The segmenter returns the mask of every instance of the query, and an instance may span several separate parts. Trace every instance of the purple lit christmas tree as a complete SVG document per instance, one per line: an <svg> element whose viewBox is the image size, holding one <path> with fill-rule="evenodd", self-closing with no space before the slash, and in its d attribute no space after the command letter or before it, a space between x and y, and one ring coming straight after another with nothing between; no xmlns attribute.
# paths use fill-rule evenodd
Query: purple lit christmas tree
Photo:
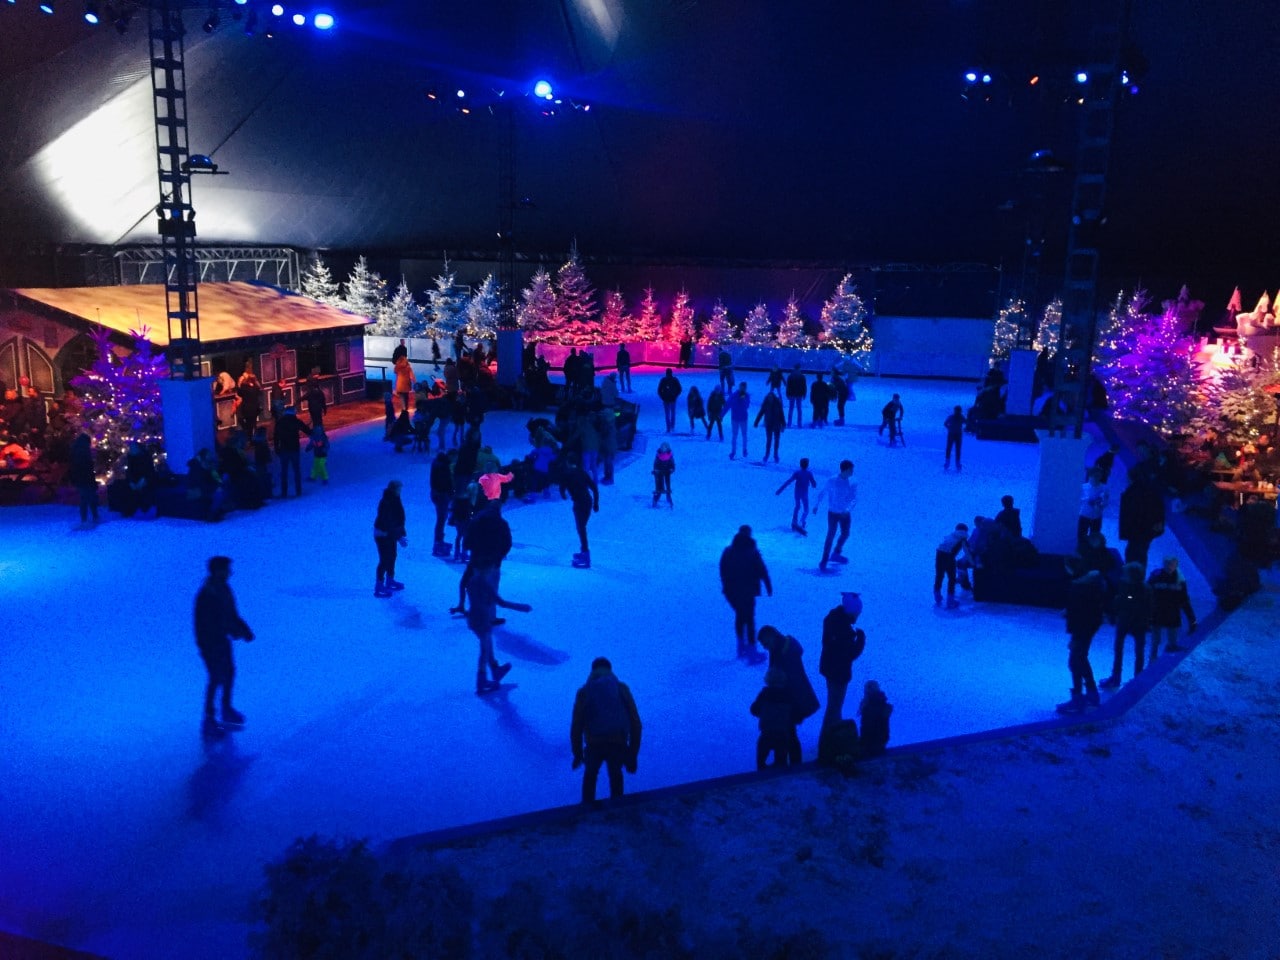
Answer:
<svg viewBox="0 0 1280 960"><path fill-rule="evenodd" d="M600 330L596 311L595 292L588 280L582 267L575 241L571 248L568 260L557 271L555 283L555 333L560 342L574 344L587 344L599 342Z"/></svg>
<svg viewBox="0 0 1280 960"><path fill-rule="evenodd" d="M163 356L155 354L146 329L133 331L134 347L132 352L118 357L113 349L109 333L105 330L92 334L98 353L93 366L71 380L70 385L80 399L80 410L74 425L77 431L87 432L94 442L96 472L102 481L108 483L122 470L129 443L138 442L146 449L157 450L162 444L163 428L160 383L168 377L168 364Z"/></svg>

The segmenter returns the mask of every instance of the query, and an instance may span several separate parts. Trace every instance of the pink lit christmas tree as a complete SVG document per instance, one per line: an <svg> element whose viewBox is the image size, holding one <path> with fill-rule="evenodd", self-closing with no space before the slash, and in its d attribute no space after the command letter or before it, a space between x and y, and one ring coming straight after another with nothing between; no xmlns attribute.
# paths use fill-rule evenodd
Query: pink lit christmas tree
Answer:
<svg viewBox="0 0 1280 960"><path fill-rule="evenodd" d="M636 339L641 342L655 342L660 339L662 321L660 312L654 294L652 286L646 288L644 298L641 302L636 319Z"/></svg>
<svg viewBox="0 0 1280 960"><path fill-rule="evenodd" d="M785 347L804 346L807 339L805 334L803 318L800 311L797 299L793 291L785 306L777 332L776 341L779 346Z"/></svg>
<svg viewBox="0 0 1280 960"><path fill-rule="evenodd" d="M635 324L626 309L625 299L618 289L604 293L604 306L600 321L602 339L608 343L623 343L635 338Z"/></svg>
<svg viewBox="0 0 1280 960"><path fill-rule="evenodd" d="M690 305L688 292L683 287L676 295L672 303L671 312L665 332L665 338L668 342L679 343L694 340L694 311Z"/></svg>
<svg viewBox="0 0 1280 960"><path fill-rule="evenodd" d="M568 260L557 271L555 283L555 334L562 343L585 344L600 342L600 330L596 309L595 292L588 280L582 267L575 241L571 248Z"/></svg>

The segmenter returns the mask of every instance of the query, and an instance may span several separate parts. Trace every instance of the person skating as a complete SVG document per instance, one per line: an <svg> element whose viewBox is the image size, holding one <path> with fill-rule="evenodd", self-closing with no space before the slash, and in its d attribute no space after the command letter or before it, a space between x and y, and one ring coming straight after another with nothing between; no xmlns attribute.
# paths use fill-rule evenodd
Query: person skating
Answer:
<svg viewBox="0 0 1280 960"><path fill-rule="evenodd" d="M825 679L827 688L827 700L823 720L823 727L841 722L844 702L852 679L852 663L864 653L866 640L865 633L855 625L864 605L856 592L842 592L840 604L830 610L823 620L822 639L819 672Z"/></svg>
<svg viewBox="0 0 1280 960"><path fill-rule="evenodd" d="M287 498L289 472L292 467L295 484L295 496L302 496L302 481L300 469L301 438L310 434L296 414L295 408L291 405L286 405L281 416L277 420L274 427L273 445L277 457L281 465L281 498Z"/></svg>
<svg viewBox="0 0 1280 960"><path fill-rule="evenodd" d="M887 427L889 431L889 443L891 447L896 446L898 440L901 436L901 426L904 410L899 394L895 393L892 398L882 409L882 420L878 433L882 435Z"/></svg>
<svg viewBox="0 0 1280 960"><path fill-rule="evenodd" d="M430 470L430 498L435 509L436 517L433 533L433 555L439 557L449 557L451 550L445 536L445 528L454 492L453 474L449 454L441 448L432 462Z"/></svg>
<svg viewBox="0 0 1280 960"><path fill-rule="evenodd" d="M828 527L819 567L820 571L825 571L829 561L841 564L848 562L842 551L851 531L851 511L856 502L858 485L853 481L854 463L849 460L843 460L837 475L829 479L816 498L813 510L814 515L818 514L820 506L824 499L828 501ZM840 535L836 540L837 529Z"/></svg>
<svg viewBox="0 0 1280 960"><path fill-rule="evenodd" d="M1158 483L1150 479L1150 473L1136 466L1128 471L1129 484L1121 495L1119 503L1119 538L1125 542L1124 558L1126 562L1137 562L1146 566L1151 542L1163 534L1166 520L1164 499Z"/></svg>
<svg viewBox="0 0 1280 960"><path fill-rule="evenodd" d="M778 489L774 495L780 495L787 486L794 485L794 503L791 529L803 535L807 535L806 523L809 507L809 491L817 486L816 480L809 468L809 458L801 458L799 468Z"/></svg>
<svg viewBox="0 0 1280 960"><path fill-rule="evenodd" d="M861 753L865 758L883 754L890 738L890 726L889 722L893 708L876 680L868 680L864 686L864 694L858 710L862 722L860 737Z"/></svg>
<svg viewBox="0 0 1280 960"><path fill-rule="evenodd" d="M131 441L128 446L128 451L125 468L125 477L129 492L130 510L145 514L155 507L157 478L153 456L136 441Z"/></svg>
<svg viewBox="0 0 1280 960"><path fill-rule="evenodd" d="M657 389L658 395L663 405L664 415L667 433L673 432L676 421L676 402L683 389L679 381L674 375L672 369L668 368L664 376L659 382Z"/></svg>
<svg viewBox="0 0 1280 960"><path fill-rule="evenodd" d="M466 612L467 624L479 641L479 652L475 691L478 696L497 691L501 686L501 681L511 669L511 663L499 664L494 654L492 632L498 621L496 611L498 607L525 612L532 610L531 605L504 600L500 595L498 589L499 572L496 566L474 567L467 585L468 608Z"/></svg>
<svg viewBox="0 0 1280 960"><path fill-rule="evenodd" d="M1103 514L1109 499L1108 488L1102 484L1100 472L1091 467L1087 473L1088 479L1082 486L1077 533L1078 544L1084 544L1092 533L1100 533Z"/></svg>
<svg viewBox="0 0 1280 960"><path fill-rule="evenodd" d="M749 418L749 410L751 399L747 391L747 384L745 380L738 385L738 390L728 398L727 403L731 420L731 448L730 459L735 459L738 437L742 437L742 452L745 459L749 456L747 446L747 434Z"/></svg>
<svg viewBox="0 0 1280 960"><path fill-rule="evenodd" d="M742 525L729 545L723 552L720 561L720 576L723 594L733 610L735 617L734 629L737 640L737 657L754 664L762 661L765 657L756 648L755 604L762 587L772 596L772 586L768 571L753 538L750 525Z"/></svg>
<svg viewBox="0 0 1280 960"><path fill-rule="evenodd" d="M718 384L708 396L707 403L708 424L706 438L710 440L712 427L716 427L719 441L723 441L723 418L726 400L723 390Z"/></svg>
<svg viewBox="0 0 1280 960"><path fill-rule="evenodd" d="M967 552L968 526L959 522L951 533L947 534L937 548L935 554L935 576L933 590L935 605L941 605L943 601L941 587L944 577L947 581L947 595L946 606L953 609L959 605L955 595L957 568L957 560L960 553Z"/></svg>
<svg viewBox="0 0 1280 960"><path fill-rule="evenodd" d="M94 524L99 522L99 502L98 486L94 466L94 456L91 437L83 432L77 435L71 446L68 480L77 490L79 497L79 513L82 526L88 524L91 516Z"/></svg>
<svg viewBox="0 0 1280 960"><path fill-rule="evenodd" d="M727 395L735 387L735 380L732 357L726 348L722 347L719 352L717 360L719 379L719 384Z"/></svg>
<svg viewBox="0 0 1280 960"><path fill-rule="evenodd" d="M312 464L309 479L313 481L320 480L323 484L327 485L329 481L327 462L330 450L330 442L322 425L316 425L310 435L310 441L306 450L312 454Z"/></svg>
<svg viewBox="0 0 1280 960"><path fill-rule="evenodd" d="M623 393L632 393L631 378L631 356L624 343L620 344L616 356L616 364L620 388Z"/></svg>
<svg viewBox="0 0 1280 960"><path fill-rule="evenodd" d="M818 711L821 705L807 675L803 660L803 648L795 637L784 634L774 626L766 625L760 629L758 638L761 647L768 651L770 669L781 670L784 675L791 709L792 733L792 762L797 765L802 759L802 748L793 728Z"/></svg>
<svg viewBox="0 0 1280 960"><path fill-rule="evenodd" d="M621 682L612 671L611 661L604 657L596 657L587 681L577 692L573 708L570 733L573 770L584 767L581 798L584 804L595 803L598 776L601 764L607 767L611 798L620 798L624 793L623 768L632 775L636 773L642 734L642 724L634 699L627 685Z"/></svg>
<svg viewBox="0 0 1280 960"><path fill-rule="evenodd" d="M822 428L826 426L829 413L830 399L831 395L829 386L824 379L824 373L820 371L816 374L816 378L810 389L810 401L812 410L811 427Z"/></svg>
<svg viewBox="0 0 1280 960"><path fill-rule="evenodd" d="M1177 652L1182 649L1178 644L1178 631L1185 614L1188 632L1195 632L1197 621L1190 600L1186 582L1180 571L1178 558L1171 555L1164 557L1161 568L1152 572L1148 579L1148 585L1152 591L1153 612L1152 627L1151 662L1156 659L1163 633L1166 652Z"/></svg>
<svg viewBox="0 0 1280 960"><path fill-rule="evenodd" d="M654 460L652 473L654 478L653 506L657 506L660 496L664 494L668 505L673 507L671 484L671 478L676 468L675 460L670 445L664 441L660 446Z"/></svg>
<svg viewBox="0 0 1280 960"><path fill-rule="evenodd" d="M394 579L397 556L397 546L408 546L405 525L406 519L401 497L402 482L393 479L386 486L379 502L373 530L378 556L374 596L380 598L390 597L392 592L404 589L404 584Z"/></svg>
<svg viewBox="0 0 1280 960"><path fill-rule="evenodd" d="M786 396L788 401L787 412L787 427L792 426L792 418L794 413L796 427L803 427L803 404L808 391L805 376L801 370L800 364L796 363L792 372L787 376L786 385Z"/></svg>
<svg viewBox="0 0 1280 960"><path fill-rule="evenodd" d="M590 553L587 535L587 524L592 512L599 512L599 491L597 483L576 461L571 459L561 480L559 486L562 500L571 497L574 520L580 544L580 552L573 557L573 566L590 568Z"/></svg>
<svg viewBox="0 0 1280 960"><path fill-rule="evenodd" d="M1140 563L1131 562L1124 565L1112 604L1112 612L1115 623L1115 635L1112 674L1099 683L1100 688L1117 688L1121 683L1124 648L1126 638L1132 635L1135 645L1134 678L1144 670L1146 634L1150 624L1152 609L1152 590L1144 581L1145 570Z"/></svg>
<svg viewBox="0 0 1280 960"><path fill-rule="evenodd" d="M753 424L758 427L763 419L766 433L766 445L763 462L767 462L772 449L774 463L779 462L780 435L786 425L785 414L781 399L776 393L771 391L766 393Z"/></svg>
<svg viewBox="0 0 1280 960"><path fill-rule="evenodd" d="M1067 558L1067 574L1072 577L1068 590L1065 614L1069 656L1068 665L1072 681L1069 700L1057 706L1059 713L1080 712L1088 706L1097 706L1099 702L1098 689L1089 659L1091 644L1104 619L1106 603L1106 586L1099 572L1091 569L1079 558Z"/></svg>
<svg viewBox="0 0 1280 960"><path fill-rule="evenodd" d="M785 376L782 372L779 366L775 365L768 375L766 380L767 390L781 397L785 381Z"/></svg>
<svg viewBox="0 0 1280 960"><path fill-rule="evenodd" d="M838 369L832 369L831 390L836 400L837 406L837 419L833 422L838 426L845 426L845 416L846 406L853 393L846 378L842 375Z"/></svg>
<svg viewBox="0 0 1280 960"><path fill-rule="evenodd" d="M480 487L486 498L482 503L476 503L474 514L467 525L465 539L467 565L459 581L457 606L450 609L452 614L465 614L467 590L476 570L492 568L496 571L494 578L495 589L500 585L501 564L512 548L513 542L509 524L501 512L501 477L511 478L511 474L486 476L498 478L498 489L493 491L495 495L489 499L488 491ZM495 620L495 625L503 621Z"/></svg>
<svg viewBox="0 0 1280 960"><path fill-rule="evenodd" d="M769 766L768 759L773 754L773 767L788 767L801 762L802 758L798 745L798 735L793 715L791 697L788 691L786 673L780 669L771 667L765 671L764 686L750 706L750 713L758 718L759 734L756 747L756 769L763 771Z"/></svg>
<svg viewBox="0 0 1280 960"><path fill-rule="evenodd" d="M953 451L954 451L956 468L957 472L962 471L961 454L963 437L966 421L961 406L956 405L951 413L945 420L943 425L946 431L946 438L944 470L949 470Z"/></svg>
<svg viewBox="0 0 1280 960"><path fill-rule="evenodd" d="M693 384L690 388L686 401L691 435L694 431L694 424L700 421L709 433L710 426L707 420L703 398L697 386Z"/></svg>
<svg viewBox="0 0 1280 960"><path fill-rule="evenodd" d="M255 638L254 633L239 614L228 582L231 575L231 558L224 556L214 556L207 561L208 574L197 594L194 607L194 627L197 646L207 671L207 680L204 697L203 718L207 730L217 724L214 703L217 692L221 690L221 723L238 727L246 722L244 715L234 708L232 701L235 669L231 646L234 637L251 643Z"/></svg>

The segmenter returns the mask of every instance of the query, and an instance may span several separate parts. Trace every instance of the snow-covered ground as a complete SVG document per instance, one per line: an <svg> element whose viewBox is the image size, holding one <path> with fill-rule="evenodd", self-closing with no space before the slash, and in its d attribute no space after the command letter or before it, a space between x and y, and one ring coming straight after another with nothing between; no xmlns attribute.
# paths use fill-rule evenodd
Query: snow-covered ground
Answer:
<svg viewBox="0 0 1280 960"><path fill-rule="evenodd" d="M934 546L955 523L997 512L1001 494L1013 494L1029 527L1034 512L1037 446L966 439L964 473L942 472L943 417L974 394L971 384L862 380L846 427L784 432L781 465L728 459L729 444L688 434L683 409L675 436L674 509L650 507L650 465L663 423L654 370L635 375L642 433L590 523L593 569L570 568L577 546L569 504L556 498L506 509L516 545L503 568L503 595L534 604L497 632L498 657L515 663L508 692L478 700L473 691L476 642L463 621L449 617L461 569L430 556L429 456L391 453L378 421L334 434L329 485L217 524L111 518L94 530L78 530L72 507L12 509L0 514L0 604L10 617L0 648L0 928L118 958L183 957L225 959L243 954L247 902L264 864L300 834L390 838L573 802L581 780L570 768L568 725L573 695L597 655L607 655L634 693L646 727L639 774L627 784L634 791L751 769L756 728L747 711L764 671L735 660L731 612L719 593L717 558L741 523L750 523L772 576L775 596L759 601L758 618L800 638L815 685L821 620L846 588L863 593L867 651L855 667L855 685L877 678L894 704L894 742L901 744L1049 718L1069 685L1061 615L1054 611L970 603L955 611L935 609L930 592ZM198 738L203 673L191 633L191 605L209 555L234 557L233 589L258 641L238 647L237 705L249 716L247 729L210 750ZM846 568L821 575L817 569L826 517L811 517L808 539L790 531L791 494L774 495L802 455L810 458L821 483L845 457L855 461L859 492ZM373 598L372 520L380 492L391 477L403 479L410 545L397 570L409 588L388 602ZM503 459L525 453L524 414L496 413L485 423L485 439ZM877 434L878 411L893 391L904 396L908 447L890 449ZM1213 599L1198 572L1184 560L1194 605L1205 614ZM1112 542L1124 469L1115 470L1105 531ZM1096 673L1110 671L1106 631L1092 650ZM1152 546L1153 561L1180 548L1168 534ZM697 371L680 377L708 392L715 373ZM817 724L800 728L807 757L816 751ZM753 413L764 390L764 374L750 374ZM751 453L763 454L763 432L752 430Z"/></svg>

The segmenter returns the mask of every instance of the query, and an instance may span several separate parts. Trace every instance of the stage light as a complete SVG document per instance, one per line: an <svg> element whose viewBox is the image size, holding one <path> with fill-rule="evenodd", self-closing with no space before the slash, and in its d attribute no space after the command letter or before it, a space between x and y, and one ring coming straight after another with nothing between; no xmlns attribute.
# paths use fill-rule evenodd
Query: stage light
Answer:
<svg viewBox="0 0 1280 960"><path fill-rule="evenodd" d="M426 94L428 99L434 101L438 99L438 93L433 89L429 89Z"/></svg>
<svg viewBox="0 0 1280 960"><path fill-rule="evenodd" d="M292 22L296 25L301 26L306 23L306 16L300 13L295 13L292 17Z"/></svg>
<svg viewBox="0 0 1280 960"><path fill-rule="evenodd" d="M458 108L459 113L466 115L470 115L472 111L470 107L466 105L464 105Z"/></svg>
<svg viewBox="0 0 1280 960"><path fill-rule="evenodd" d="M1029 85L1034 86L1038 84L1040 80L1039 75L1033 75L1029 81Z"/></svg>
<svg viewBox="0 0 1280 960"><path fill-rule="evenodd" d="M456 97L460 99L465 98L466 94L464 89L459 88L456 92Z"/></svg>
<svg viewBox="0 0 1280 960"><path fill-rule="evenodd" d="M543 99L550 99L553 94L553 88L551 83L546 80L539 80L534 83L533 89L534 95Z"/></svg>
<svg viewBox="0 0 1280 960"><path fill-rule="evenodd" d="M990 84L992 81L992 77L989 73L984 73L981 78L982 84Z"/></svg>
<svg viewBox="0 0 1280 960"><path fill-rule="evenodd" d="M1088 74L1083 71L1078 71L1075 76L1075 81L1079 84L1084 84L1088 82Z"/></svg>
<svg viewBox="0 0 1280 960"><path fill-rule="evenodd" d="M54 14L54 7L51 0L47 0L39 4L39 9L44 13L50 15Z"/></svg>
<svg viewBox="0 0 1280 960"><path fill-rule="evenodd" d="M247 4L248 0L234 0L235 5L243 6Z"/></svg>
<svg viewBox="0 0 1280 960"><path fill-rule="evenodd" d="M87 0L84 16L84 20L89 24L96 25L100 22L100 17L98 9L98 4L93 0Z"/></svg>
<svg viewBox="0 0 1280 960"><path fill-rule="evenodd" d="M215 6L211 11L209 16L203 24L203 30L207 33L211 33L220 25L220 18L217 10Z"/></svg>
<svg viewBox="0 0 1280 960"><path fill-rule="evenodd" d="M1138 95L1140 91L1140 87L1137 83L1133 83L1128 86L1128 90L1129 94L1134 96Z"/></svg>
<svg viewBox="0 0 1280 960"><path fill-rule="evenodd" d="M1130 78L1127 70L1122 70L1121 75L1121 84L1126 86L1130 84Z"/></svg>
<svg viewBox="0 0 1280 960"><path fill-rule="evenodd" d="M328 30L332 28L335 22L332 14L326 13L316 13L313 18L313 24L316 29L323 30Z"/></svg>
<svg viewBox="0 0 1280 960"><path fill-rule="evenodd" d="M976 83L978 79L978 74L973 71L969 71L964 74L964 78L967 82L972 83Z"/></svg>
<svg viewBox="0 0 1280 960"><path fill-rule="evenodd" d="M270 11L274 16L279 17L284 14L284 8L281 4L277 3L272 5Z"/></svg>

